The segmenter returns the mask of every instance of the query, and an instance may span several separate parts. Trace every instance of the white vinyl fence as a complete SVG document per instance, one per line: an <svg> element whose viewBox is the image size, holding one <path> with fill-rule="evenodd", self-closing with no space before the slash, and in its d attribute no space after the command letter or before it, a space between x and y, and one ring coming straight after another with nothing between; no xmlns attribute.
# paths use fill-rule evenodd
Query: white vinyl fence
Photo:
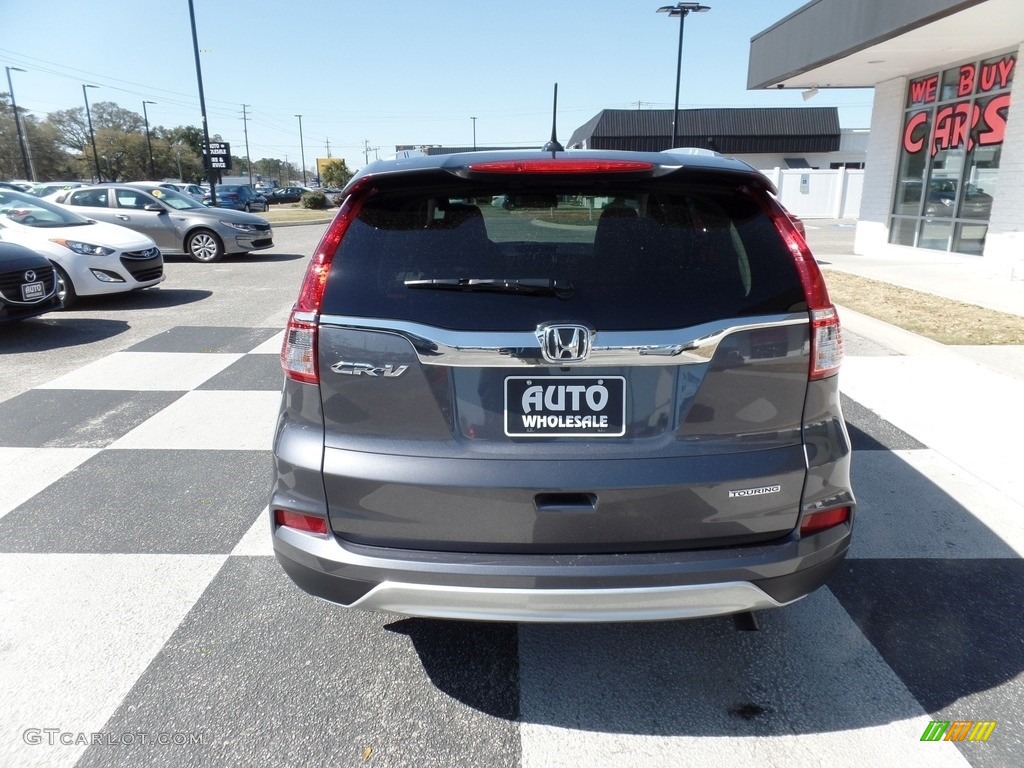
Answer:
<svg viewBox="0 0 1024 768"><path fill-rule="evenodd" d="M844 168L825 170L797 169L776 169L760 171L775 183L779 190L779 199L788 210L802 218L859 218L864 173L863 169L848 169Z"/></svg>

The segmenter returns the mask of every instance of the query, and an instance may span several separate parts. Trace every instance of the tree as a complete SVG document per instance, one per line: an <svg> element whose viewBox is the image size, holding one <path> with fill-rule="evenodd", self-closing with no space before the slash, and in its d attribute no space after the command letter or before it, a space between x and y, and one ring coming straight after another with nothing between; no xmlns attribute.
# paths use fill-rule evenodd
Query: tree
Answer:
<svg viewBox="0 0 1024 768"><path fill-rule="evenodd" d="M100 159L100 164L104 179L108 181L123 181L149 178L148 149L144 132L124 131L108 128L104 128L96 132L96 144Z"/></svg>
<svg viewBox="0 0 1024 768"><path fill-rule="evenodd" d="M77 107L72 109L60 110L47 114L47 122L55 128L60 145L75 152L83 152L90 141L86 116L84 107Z"/></svg>
<svg viewBox="0 0 1024 768"><path fill-rule="evenodd" d="M162 136L170 145L184 145L194 156L201 156L203 147L203 134L202 129L194 126L179 126L177 127L168 129L160 128L158 130Z"/></svg>
<svg viewBox="0 0 1024 768"><path fill-rule="evenodd" d="M19 117L30 162L30 170L34 168L34 179L38 181L78 178L74 157L63 150L58 134L49 121L41 122L19 107ZM0 92L0 178L26 178L24 163L18 141L17 129L7 95Z"/></svg>
<svg viewBox="0 0 1024 768"><path fill-rule="evenodd" d="M354 174L348 168L345 159L333 159L323 164L321 170L321 185L328 187L343 187L350 181Z"/></svg>
<svg viewBox="0 0 1024 768"><path fill-rule="evenodd" d="M97 102L91 106L90 111L94 128L98 130L105 129L129 133L144 133L145 127L144 118L139 114L124 108L113 102Z"/></svg>
<svg viewBox="0 0 1024 768"><path fill-rule="evenodd" d="M60 180L69 180L80 178L76 157L61 146L58 133L52 124L47 121L39 121L29 114L28 119L23 119L23 128L29 141L29 151L31 164L34 169L34 174L36 182Z"/></svg>
<svg viewBox="0 0 1024 768"><path fill-rule="evenodd" d="M19 146L15 121L8 94L4 93L0 95L0 178L21 178L23 175L21 150Z"/></svg>

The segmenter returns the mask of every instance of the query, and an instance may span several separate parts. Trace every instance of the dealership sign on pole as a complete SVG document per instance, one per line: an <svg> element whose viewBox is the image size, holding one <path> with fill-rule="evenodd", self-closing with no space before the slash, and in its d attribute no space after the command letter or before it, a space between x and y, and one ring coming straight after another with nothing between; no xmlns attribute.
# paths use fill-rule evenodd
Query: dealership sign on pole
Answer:
<svg viewBox="0 0 1024 768"><path fill-rule="evenodd" d="M209 147L209 151L206 156L208 167L215 170L232 170L230 144L226 142L210 142Z"/></svg>

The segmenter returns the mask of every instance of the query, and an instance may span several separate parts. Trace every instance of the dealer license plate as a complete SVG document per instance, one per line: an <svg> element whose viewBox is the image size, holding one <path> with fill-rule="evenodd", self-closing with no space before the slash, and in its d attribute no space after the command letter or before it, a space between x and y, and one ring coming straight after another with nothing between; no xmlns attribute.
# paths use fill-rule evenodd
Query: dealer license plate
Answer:
<svg viewBox="0 0 1024 768"><path fill-rule="evenodd" d="M44 284L40 281L35 282L26 283L21 286L22 301L32 301L41 299L45 296Z"/></svg>
<svg viewBox="0 0 1024 768"><path fill-rule="evenodd" d="M513 376L505 378L505 435L512 437L619 437L625 435L625 378L616 376L584 377Z"/></svg>

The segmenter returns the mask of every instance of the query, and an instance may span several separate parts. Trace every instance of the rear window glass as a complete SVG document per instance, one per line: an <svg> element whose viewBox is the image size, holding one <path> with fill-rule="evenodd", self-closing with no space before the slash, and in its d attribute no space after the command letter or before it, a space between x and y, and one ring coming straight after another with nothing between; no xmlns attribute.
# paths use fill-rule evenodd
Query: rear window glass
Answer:
<svg viewBox="0 0 1024 768"><path fill-rule="evenodd" d="M325 290L323 312L333 314L407 320L434 326L465 330L520 330L545 322L572 319L602 329L634 330L678 328L718 319L805 309L803 292L792 259L773 224L753 198L735 188L712 185L682 186L650 182L626 188L523 187L382 192L367 200L338 248ZM536 286L550 282L559 290L506 292L492 283L505 281ZM455 281L482 281L488 289L452 289Z"/></svg>

